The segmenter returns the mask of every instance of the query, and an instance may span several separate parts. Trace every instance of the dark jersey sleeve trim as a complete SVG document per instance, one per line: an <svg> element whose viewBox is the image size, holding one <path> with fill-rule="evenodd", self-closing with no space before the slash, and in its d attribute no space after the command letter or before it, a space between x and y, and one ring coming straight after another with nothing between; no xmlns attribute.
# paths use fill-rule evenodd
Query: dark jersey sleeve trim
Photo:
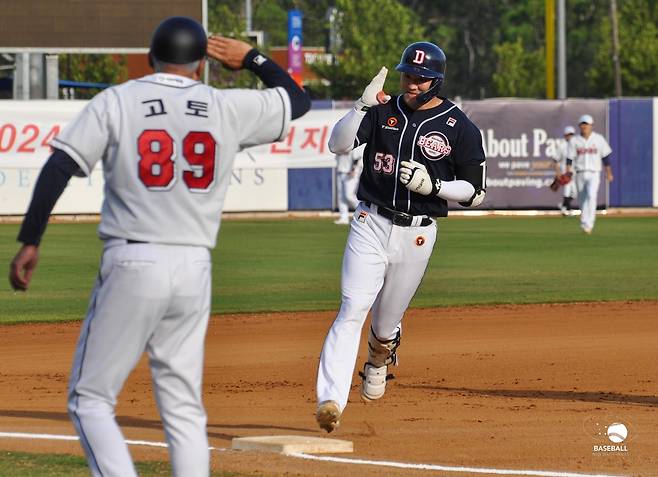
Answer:
<svg viewBox="0 0 658 477"><path fill-rule="evenodd" d="M279 140L283 140L284 130L285 132L285 126L287 121L284 112L284 117L282 119L282 123L280 132L278 136ZM284 110L285 112L286 107L286 103L280 90L276 89L275 91L279 94L281 100L284 105Z"/></svg>
<svg viewBox="0 0 658 477"><path fill-rule="evenodd" d="M310 98L306 91L299 86L289 74L273 61L254 48L248 52L243 61L243 67L250 70L260 78L267 87L282 87L288 94L291 105L291 118L295 119L300 117L310 109L311 103Z"/></svg>
<svg viewBox="0 0 658 477"><path fill-rule="evenodd" d="M610 166L610 160L611 154L608 155L602 158L602 161L605 166Z"/></svg>
<svg viewBox="0 0 658 477"><path fill-rule="evenodd" d="M69 155L56 148L41 171L34 190L31 202L22 224L17 240L27 245L39 245L46 228L49 217L57 201L66 187L72 175L79 171L80 167Z"/></svg>

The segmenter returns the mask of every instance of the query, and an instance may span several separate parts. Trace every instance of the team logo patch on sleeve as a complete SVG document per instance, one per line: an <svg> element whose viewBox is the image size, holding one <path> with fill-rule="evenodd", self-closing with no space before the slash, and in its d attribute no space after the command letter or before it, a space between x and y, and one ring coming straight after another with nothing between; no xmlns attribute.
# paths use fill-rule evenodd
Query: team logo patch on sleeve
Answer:
<svg viewBox="0 0 658 477"><path fill-rule="evenodd" d="M424 236L420 235L416 237L415 242L418 247L419 245L419 247L424 245L426 240Z"/></svg>
<svg viewBox="0 0 658 477"><path fill-rule="evenodd" d="M432 161L437 161L450 154L451 150L447 137L442 132L433 131L419 137L417 144L420 147L421 151L426 158Z"/></svg>

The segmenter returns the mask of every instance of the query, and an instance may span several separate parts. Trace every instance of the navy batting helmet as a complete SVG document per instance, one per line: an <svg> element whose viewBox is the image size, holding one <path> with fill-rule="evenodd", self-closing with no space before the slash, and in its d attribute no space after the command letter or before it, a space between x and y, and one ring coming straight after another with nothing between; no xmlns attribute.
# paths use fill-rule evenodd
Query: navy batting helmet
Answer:
<svg viewBox="0 0 658 477"><path fill-rule="evenodd" d="M434 44L429 42L415 42L406 47L402 54L400 62L395 69L401 72L416 76L433 79L430 89L417 97L416 101L423 105L433 97L437 96L444 80L446 65L446 57L441 48Z"/></svg>
<svg viewBox="0 0 658 477"><path fill-rule="evenodd" d="M207 37L202 25L192 18L180 16L174 16L166 19L157 27L153 34L150 47L150 59L158 60L165 63L178 64L188 64L202 59L206 55L207 41Z"/></svg>

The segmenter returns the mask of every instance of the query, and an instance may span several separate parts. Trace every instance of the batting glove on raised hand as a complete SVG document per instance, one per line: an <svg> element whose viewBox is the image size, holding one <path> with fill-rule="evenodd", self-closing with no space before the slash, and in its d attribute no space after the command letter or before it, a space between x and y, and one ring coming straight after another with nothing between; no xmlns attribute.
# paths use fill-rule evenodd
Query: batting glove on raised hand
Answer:
<svg viewBox="0 0 658 477"><path fill-rule="evenodd" d="M365 89L361 97L356 102L354 108L358 111L367 111L369 108L378 104L383 104L389 101L391 96L386 94L383 90L384 85L388 71L386 67L382 67L379 72Z"/></svg>
<svg viewBox="0 0 658 477"><path fill-rule="evenodd" d="M400 164L400 181L405 187L411 191L425 196L432 195L436 196L439 192L442 184L440 178L432 179L424 165L413 161L402 161Z"/></svg>

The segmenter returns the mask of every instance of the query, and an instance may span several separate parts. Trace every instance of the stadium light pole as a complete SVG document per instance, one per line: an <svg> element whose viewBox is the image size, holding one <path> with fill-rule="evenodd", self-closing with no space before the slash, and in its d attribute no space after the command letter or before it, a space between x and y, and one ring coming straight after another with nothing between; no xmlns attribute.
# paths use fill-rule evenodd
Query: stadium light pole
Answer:
<svg viewBox="0 0 658 477"><path fill-rule="evenodd" d="M252 29L252 7L251 0L245 0L245 9L246 25L246 29L249 33Z"/></svg>
<svg viewBox="0 0 658 477"><path fill-rule="evenodd" d="M557 66L558 72L558 99L566 99L567 95L566 58L566 27L565 0L558 0L558 62Z"/></svg>
<svg viewBox="0 0 658 477"><path fill-rule="evenodd" d="M546 33L545 35L546 41L546 99L555 99L554 63L555 43L554 39L555 27L555 0L545 0L545 27Z"/></svg>

